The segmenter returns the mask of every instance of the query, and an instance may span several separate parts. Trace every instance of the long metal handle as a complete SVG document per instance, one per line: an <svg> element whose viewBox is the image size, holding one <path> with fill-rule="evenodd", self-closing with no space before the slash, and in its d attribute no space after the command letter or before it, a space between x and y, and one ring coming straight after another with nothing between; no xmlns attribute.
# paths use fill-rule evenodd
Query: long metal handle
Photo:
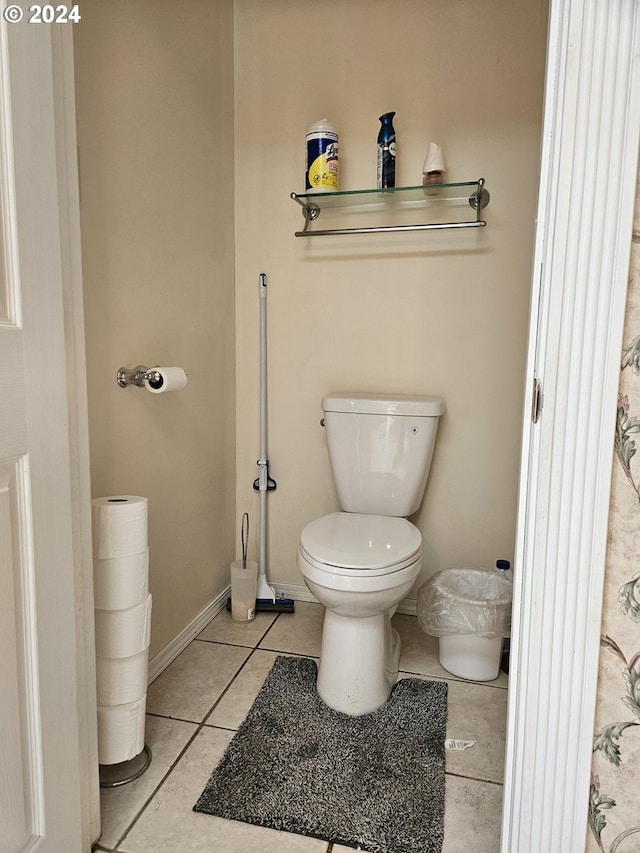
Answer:
<svg viewBox="0 0 640 853"><path fill-rule="evenodd" d="M260 310L259 314L260 330L260 459L266 461L267 455L267 313L267 275L262 272L259 276L259 284ZM266 490L266 479L264 486Z"/></svg>
<svg viewBox="0 0 640 853"><path fill-rule="evenodd" d="M257 463L259 468L258 488L260 495L259 554L259 569L257 595L258 599L269 599L275 603L276 597L275 590L268 584L266 576L266 513L267 509L266 502L267 492L269 488L269 465L267 457L267 286L267 275L262 272L259 276L260 333L260 458Z"/></svg>
<svg viewBox="0 0 640 853"><path fill-rule="evenodd" d="M463 228L482 227L486 226L486 221L480 220L475 220L457 223L438 223L409 225L387 226L378 226L351 228L342 228L322 230L307 230L295 232L295 237L302 237L336 235L373 233L396 232L454 229L452 228Z"/></svg>

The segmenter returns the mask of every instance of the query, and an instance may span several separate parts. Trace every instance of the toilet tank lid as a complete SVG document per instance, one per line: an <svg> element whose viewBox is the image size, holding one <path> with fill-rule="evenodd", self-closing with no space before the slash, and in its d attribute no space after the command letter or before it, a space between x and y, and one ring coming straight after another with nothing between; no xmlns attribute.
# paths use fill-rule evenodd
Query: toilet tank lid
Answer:
<svg viewBox="0 0 640 853"><path fill-rule="evenodd" d="M322 401L322 411L327 412L347 412L359 414L374 414L403 415L417 417L431 417L443 415L444 409L444 401L441 397L430 395L422 395L384 394L353 392L336 392L325 396Z"/></svg>

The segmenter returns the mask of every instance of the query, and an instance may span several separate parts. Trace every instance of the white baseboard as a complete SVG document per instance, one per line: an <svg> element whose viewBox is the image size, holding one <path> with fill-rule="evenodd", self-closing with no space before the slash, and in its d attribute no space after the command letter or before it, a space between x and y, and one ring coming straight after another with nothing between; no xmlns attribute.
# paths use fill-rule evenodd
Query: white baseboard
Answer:
<svg viewBox="0 0 640 853"><path fill-rule="evenodd" d="M396 612L402 615L408 615L417 616L417 599L403 599L398 606Z"/></svg>
<svg viewBox="0 0 640 853"><path fill-rule="evenodd" d="M276 591L277 596L283 598L289 598L298 601L317 602L317 600L305 585L283 584L274 583L273 586ZM403 599L398 606L396 612L403 615L416 615L417 611L417 603L416 599Z"/></svg>
<svg viewBox="0 0 640 853"><path fill-rule="evenodd" d="M182 631L149 661L148 680L149 684L156 679L205 627L215 616L225 608L227 600L230 594L230 586L228 586L199 613Z"/></svg>
<svg viewBox="0 0 640 853"><path fill-rule="evenodd" d="M317 603L317 600L305 585L285 584L273 583L272 585L276 592L277 598L288 598L297 601Z"/></svg>

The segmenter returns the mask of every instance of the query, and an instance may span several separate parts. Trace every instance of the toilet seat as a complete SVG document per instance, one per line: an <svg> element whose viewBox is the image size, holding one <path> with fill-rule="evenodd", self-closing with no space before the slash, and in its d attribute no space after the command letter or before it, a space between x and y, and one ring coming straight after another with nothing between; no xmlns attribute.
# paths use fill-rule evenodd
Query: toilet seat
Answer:
<svg viewBox="0 0 640 853"><path fill-rule="evenodd" d="M342 576L358 576L365 572L369 576L385 575L398 571L416 562L422 552L422 537L418 529L404 518L337 512L316 519L305 527L300 537L299 550L307 563L319 570Z"/></svg>

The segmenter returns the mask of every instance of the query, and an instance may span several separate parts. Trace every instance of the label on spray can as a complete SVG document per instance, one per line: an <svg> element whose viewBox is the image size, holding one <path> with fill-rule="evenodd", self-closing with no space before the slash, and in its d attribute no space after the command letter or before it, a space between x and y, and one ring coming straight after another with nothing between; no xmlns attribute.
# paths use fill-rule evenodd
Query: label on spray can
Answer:
<svg viewBox="0 0 640 853"><path fill-rule="evenodd" d="M339 168L338 145L338 135L333 126L326 119L322 119L308 128L306 136L306 192L338 190Z"/></svg>
<svg viewBox="0 0 640 853"><path fill-rule="evenodd" d="M395 138L378 147L377 174L377 188L390 188L395 187L395 169L396 147Z"/></svg>

